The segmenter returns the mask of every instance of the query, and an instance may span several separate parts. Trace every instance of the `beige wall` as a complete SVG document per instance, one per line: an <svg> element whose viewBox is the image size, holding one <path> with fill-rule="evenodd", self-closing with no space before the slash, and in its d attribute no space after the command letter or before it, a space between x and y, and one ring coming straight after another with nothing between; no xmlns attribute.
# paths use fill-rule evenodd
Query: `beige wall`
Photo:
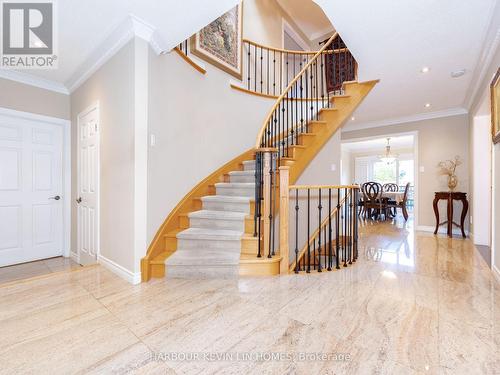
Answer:
<svg viewBox="0 0 500 375"><path fill-rule="evenodd" d="M162 222L179 201L200 181L228 161L254 146L258 132L266 115L275 101L239 92L230 88L227 74L208 64L206 75L202 75L187 64L176 54L157 56L150 50L149 107L149 132L156 137L156 145L149 148L148 173L148 239L151 241Z"/></svg>
<svg viewBox="0 0 500 375"><path fill-rule="evenodd" d="M150 50L149 83L149 132L156 137L156 146L149 148L148 173L148 241L151 241L159 227L176 204L200 181L225 163L253 146L264 119L275 100L261 98L238 92L228 86L232 76L206 63L206 75L199 74L174 53L157 56ZM274 0L245 0L243 7L243 37L266 45L282 47L282 17L307 41L305 37Z"/></svg>
<svg viewBox="0 0 500 375"><path fill-rule="evenodd" d="M469 156L468 149L469 145L468 134L468 117L464 115L448 117L374 128L346 132L342 132L342 140L371 137L377 137L414 131L418 131L418 167L424 166L425 172L416 171L417 185L418 192L415 200L418 207L418 226L435 226L435 220L432 205L435 191L448 191L446 176L439 176L437 166L440 161L452 158L456 155L460 156L464 163L457 171L459 182L457 191L469 192L469 173L468 164ZM455 213L455 221L459 222L460 205L456 204ZM444 202L441 202L440 213L445 216Z"/></svg>
<svg viewBox="0 0 500 375"><path fill-rule="evenodd" d="M77 115L98 100L100 107L100 254L132 272L134 271L134 128L134 44L132 40L95 73L71 95L72 148L73 152L72 163L73 174L72 178L73 190L72 202L75 202L77 185L77 159L76 155L77 145ZM72 249L76 252L76 203L72 211Z"/></svg>
<svg viewBox="0 0 500 375"><path fill-rule="evenodd" d="M0 78L0 107L48 116L65 119L70 119L70 99L69 95L63 94L48 90L5 79Z"/></svg>
<svg viewBox="0 0 500 375"><path fill-rule="evenodd" d="M491 214L492 218L492 228L491 232L492 236L492 266L498 279L500 280L500 189L500 144L492 145L492 210ZM491 115L489 95L489 85L500 64L500 47L494 53L492 61L486 69L483 80L479 84L479 89L476 96L473 101L470 111L470 121L473 122L476 115ZM496 12L491 24L495 27L500 21L500 12ZM496 34L496 27L494 33L490 33L492 39ZM471 148L472 154L475 150ZM482 199L479 195L477 199ZM485 106L485 98L487 102Z"/></svg>
<svg viewBox="0 0 500 375"><path fill-rule="evenodd" d="M310 45L310 41L300 29L278 4L275 0L244 0L243 9L243 37L268 46L283 48L283 40L282 19L284 18L301 37L304 41Z"/></svg>

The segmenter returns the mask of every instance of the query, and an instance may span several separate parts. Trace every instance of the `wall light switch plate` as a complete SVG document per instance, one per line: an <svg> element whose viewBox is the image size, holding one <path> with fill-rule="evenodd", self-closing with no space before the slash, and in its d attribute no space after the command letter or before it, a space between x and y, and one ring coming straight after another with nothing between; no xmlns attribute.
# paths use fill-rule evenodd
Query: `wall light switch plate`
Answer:
<svg viewBox="0 0 500 375"><path fill-rule="evenodd" d="M425 171L425 167L424 166L420 166L419 171L422 173L426 172Z"/></svg>
<svg viewBox="0 0 500 375"><path fill-rule="evenodd" d="M331 171L336 171L336 164L331 164Z"/></svg>

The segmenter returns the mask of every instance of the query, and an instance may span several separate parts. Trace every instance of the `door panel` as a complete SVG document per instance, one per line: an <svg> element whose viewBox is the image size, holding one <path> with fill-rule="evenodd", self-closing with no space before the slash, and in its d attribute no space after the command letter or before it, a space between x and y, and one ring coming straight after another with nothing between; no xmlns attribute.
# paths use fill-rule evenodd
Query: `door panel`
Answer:
<svg viewBox="0 0 500 375"><path fill-rule="evenodd" d="M63 131L61 126L26 119L0 115L0 267L19 263L63 255L63 200L50 199L56 196L61 197L63 185L62 152Z"/></svg>
<svg viewBox="0 0 500 375"><path fill-rule="evenodd" d="M96 107L91 110L84 113L78 116L78 162L79 166L78 175L78 247L79 255L81 264L89 264L97 262L99 239L98 190L99 182L99 153L98 122L98 108Z"/></svg>

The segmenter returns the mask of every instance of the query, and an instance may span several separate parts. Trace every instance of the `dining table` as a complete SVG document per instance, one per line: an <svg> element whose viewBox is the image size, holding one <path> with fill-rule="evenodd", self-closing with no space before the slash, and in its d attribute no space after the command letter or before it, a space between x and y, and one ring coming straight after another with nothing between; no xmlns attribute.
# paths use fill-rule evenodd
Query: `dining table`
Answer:
<svg viewBox="0 0 500 375"><path fill-rule="evenodd" d="M403 202L404 198L404 192L391 192L387 191L389 192L382 192L381 195L382 198L386 198L389 200L397 202L395 203L399 203Z"/></svg>

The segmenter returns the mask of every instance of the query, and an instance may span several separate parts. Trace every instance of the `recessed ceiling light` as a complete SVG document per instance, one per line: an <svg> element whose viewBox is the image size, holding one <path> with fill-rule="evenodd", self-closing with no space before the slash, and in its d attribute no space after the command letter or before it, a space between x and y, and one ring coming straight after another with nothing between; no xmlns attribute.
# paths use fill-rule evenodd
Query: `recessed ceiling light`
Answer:
<svg viewBox="0 0 500 375"><path fill-rule="evenodd" d="M430 68L428 67L424 67L421 69L421 73L426 73L430 71Z"/></svg>
<svg viewBox="0 0 500 375"><path fill-rule="evenodd" d="M355 119L354 115L352 118L351 116L351 121L354 121Z"/></svg>
<svg viewBox="0 0 500 375"><path fill-rule="evenodd" d="M426 108L432 107L431 106L431 104L429 103L427 103L423 106Z"/></svg>
<svg viewBox="0 0 500 375"><path fill-rule="evenodd" d="M459 70L451 72L451 77L453 78L457 78L462 76L466 73L466 69L462 69L460 70Z"/></svg>

